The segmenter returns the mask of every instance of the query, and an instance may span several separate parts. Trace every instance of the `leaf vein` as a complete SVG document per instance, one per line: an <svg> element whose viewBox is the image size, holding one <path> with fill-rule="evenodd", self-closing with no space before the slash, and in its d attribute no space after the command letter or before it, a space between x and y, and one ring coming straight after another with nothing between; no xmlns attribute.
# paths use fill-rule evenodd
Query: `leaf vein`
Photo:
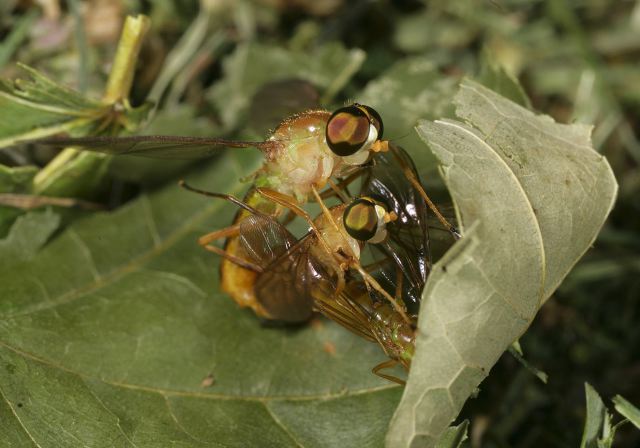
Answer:
<svg viewBox="0 0 640 448"><path fill-rule="evenodd" d="M187 234L201 222L224 205L220 200L196 215L190 220L184 220L185 224L178 227L165 238L160 245L151 248L125 263L117 266L109 273L100 277L89 283L71 290L53 299L50 303L31 306L18 313L11 314L10 317L15 317L22 316L70 303L80 298L84 295L97 290L111 283L125 275L139 269L139 267L160 254L170 249L181 238Z"/></svg>
<svg viewBox="0 0 640 448"><path fill-rule="evenodd" d="M381 392L400 387L394 384L360 389L349 391L342 390L336 393L319 394L313 395L265 396L237 395L205 393L161 388L120 382L97 377L63 366L54 361L46 359L12 346L3 341L0 341L0 346L30 360L43 364L49 367L63 371L87 380L99 381L108 385L125 389L162 395L203 399L254 402L287 401L292 401L296 402L305 401L330 400L348 398L365 394Z"/></svg>
<svg viewBox="0 0 640 448"><path fill-rule="evenodd" d="M277 426L281 428L286 435L294 442L297 447L304 448L304 447L294 436L290 431L280 420L276 415L270 408L267 403L263 403L264 407L269 415L276 424Z"/></svg>
<svg viewBox="0 0 640 448"><path fill-rule="evenodd" d="M176 425L177 428L188 437L196 442L206 444L206 442L197 438L188 432L184 427L179 421L177 417L173 411L167 395L162 395L165 404L169 415Z"/></svg>
<svg viewBox="0 0 640 448"><path fill-rule="evenodd" d="M116 424L119 430L130 444L135 447L138 448L136 444L130 439L124 430L121 425L121 420L119 416L115 414L112 410L108 408L104 402L98 397L84 378L81 378L90 394L94 397L97 402L110 414L116 419Z"/></svg>
<svg viewBox="0 0 640 448"><path fill-rule="evenodd" d="M153 214L150 201L148 195L143 194L141 198L141 203L144 219L154 243L154 246L157 247L161 244L162 239L160 236Z"/></svg>
<svg viewBox="0 0 640 448"><path fill-rule="evenodd" d="M25 433L33 443L36 447L41 448L40 446L28 430L16 412L10 401L6 397L1 387L0 388L0 394L5 402L6 402L9 408L19 424Z"/></svg>
<svg viewBox="0 0 640 448"><path fill-rule="evenodd" d="M73 228L69 228L68 233L69 237L74 241L79 248L83 255L86 259L88 263L88 267L92 273L95 281L100 281L101 276L97 268L90 249Z"/></svg>

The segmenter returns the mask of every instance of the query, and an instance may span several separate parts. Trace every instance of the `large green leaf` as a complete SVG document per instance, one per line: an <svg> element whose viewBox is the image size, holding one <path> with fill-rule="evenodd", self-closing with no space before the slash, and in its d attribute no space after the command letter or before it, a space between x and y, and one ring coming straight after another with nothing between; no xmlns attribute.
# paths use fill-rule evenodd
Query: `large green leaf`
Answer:
<svg viewBox="0 0 640 448"><path fill-rule="evenodd" d="M42 447L107 446L236 446L243 447L328 446L381 446L392 414L400 397L401 389L373 375L369 370L385 357L379 348L326 321L299 329L264 328L251 312L240 309L218 289L218 258L196 245L197 236L229 224L236 209L229 204L189 193L172 184L142 197L113 213L102 213L73 224L38 253L32 260L0 271L0 427L2 447L35 444ZM186 180L204 188L241 195L246 186L237 181L257 166L260 157L249 151L237 151L190 175Z"/></svg>
<svg viewBox="0 0 640 448"><path fill-rule="evenodd" d="M401 403L394 417L387 440L390 446L432 446L500 356L528 327L542 303L546 300L593 241L613 205L617 186L608 162L591 148L589 127L581 125L562 125L545 116L538 116L474 82L464 81L455 99L457 115L468 123L449 120L420 123L417 129L441 162L443 175L456 204L464 236L434 267L423 294L416 353Z"/></svg>

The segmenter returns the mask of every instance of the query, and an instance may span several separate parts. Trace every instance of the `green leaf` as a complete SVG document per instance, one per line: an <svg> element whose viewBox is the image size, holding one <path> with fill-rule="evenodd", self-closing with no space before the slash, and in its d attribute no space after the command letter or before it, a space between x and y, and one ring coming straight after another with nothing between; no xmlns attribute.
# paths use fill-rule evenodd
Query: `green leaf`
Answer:
<svg viewBox="0 0 640 448"><path fill-rule="evenodd" d="M33 166L11 167L0 165L0 192L5 193L24 193L28 192L31 186L31 182L37 171L37 167Z"/></svg>
<svg viewBox="0 0 640 448"><path fill-rule="evenodd" d="M2 42L0 42L0 69L4 68L7 63L10 59L15 51L19 48L22 43L28 36L30 30L36 20L37 20L40 12L35 9L30 9L29 11L18 19L13 29L8 36L4 36ZM0 12L1 15L4 12Z"/></svg>
<svg viewBox="0 0 640 448"><path fill-rule="evenodd" d="M465 419L460 425L447 428L440 438L436 444L436 448L460 448L464 446L468 438L467 435L468 425L469 427L469 421Z"/></svg>
<svg viewBox="0 0 640 448"><path fill-rule="evenodd" d="M371 374L371 368L385 358L380 348L323 319L316 325L288 329L263 327L252 312L241 309L219 290L218 269L219 258L196 245L197 237L231 223L237 208L225 202L196 195L171 184L148 195L144 195L113 213L101 213L73 224L24 265L0 270L0 410L3 438L12 447L34 442L43 447L117 446L160 447L240 446L245 447L330 446L381 447L388 423L400 397L401 389ZM235 151L190 174L186 180L199 187L241 196L247 186L237 181L259 165L261 155L250 151Z"/></svg>
<svg viewBox="0 0 640 448"><path fill-rule="evenodd" d="M589 384L585 382L586 408L586 414L583 435L580 448L597 448L599 439L607 416L607 411L600 397L593 387Z"/></svg>
<svg viewBox="0 0 640 448"><path fill-rule="evenodd" d="M622 415L626 418L635 426L640 430L640 410L620 395L616 395L613 399L614 405L616 410Z"/></svg>
<svg viewBox="0 0 640 448"><path fill-rule="evenodd" d="M140 50L145 36L150 26L150 20L142 14L135 17L129 15L125 20L103 97L102 102L107 106L103 117L99 117L93 129L85 130L86 134L94 135L105 134L115 135L126 129L136 128L145 118L151 105L146 104L134 110L130 105L128 99ZM34 178L34 192L45 196L64 196L86 198L92 198L106 183L108 170L111 159L108 155L79 151L73 148L66 148Z"/></svg>
<svg viewBox="0 0 640 448"><path fill-rule="evenodd" d="M410 14L398 21L393 38L394 44L404 52L423 52L443 48L452 49L468 46L476 33L475 29L467 24L452 20L444 14L434 13L440 8L425 8L424 12L417 14Z"/></svg>
<svg viewBox="0 0 640 448"><path fill-rule="evenodd" d="M232 55L223 61L224 79L213 86L207 94L218 110L226 130L231 130L237 127L247 116L252 97L260 87L271 81L293 79L301 79L311 82L324 91L337 91L347 82L364 60L363 50L348 50L338 43L327 44L309 51L292 51L280 47L254 43L238 46Z"/></svg>
<svg viewBox="0 0 640 448"><path fill-rule="evenodd" d="M3 118L0 122L0 148L13 145L18 141L38 138L64 132L74 135L85 135L97 128L110 110L110 105L84 96L73 90L58 84L31 68L22 65L23 70L29 75L27 79L19 79L13 82L5 81L0 81L0 109Z"/></svg>
<svg viewBox="0 0 640 448"><path fill-rule="evenodd" d="M492 56L486 51L482 60L481 70L477 80L486 87L520 105L531 110L531 103L524 90L516 78L506 71L504 67L495 62Z"/></svg>
<svg viewBox="0 0 640 448"><path fill-rule="evenodd" d="M43 212L36 212L28 213L17 218L6 238L0 241L0 270L4 270L16 265L24 261L30 260L44 244L58 227L60 222L59 216L50 210Z"/></svg>
<svg viewBox="0 0 640 448"><path fill-rule="evenodd" d="M417 129L441 162L443 175L456 205L463 237L433 268L423 294L416 351L403 399L393 419L387 441L390 446L432 446L504 351L525 332L540 307L592 243L613 205L617 186L608 162L590 147L589 127L578 125L562 125L545 116L538 116L474 82L464 81L455 99L457 115L468 123L449 120L419 123Z"/></svg>
<svg viewBox="0 0 640 448"><path fill-rule="evenodd" d="M522 351L519 341L515 341L509 348L508 350L511 355L526 369L533 375L537 377L542 383L547 384L548 379L548 375L543 371L530 364L525 358Z"/></svg>
<svg viewBox="0 0 640 448"><path fill-rule="evenodd" d="M394 141L408 151L425 179L429 177L426 172L433 169L436 161L432 153L426 150L423 143L413 130L419 119L433 119L453 116L452 99L455 93L457 81L453 78L442 76L437 65L426 56L406 58L396 63L382 75L369 83L358 97L358 101L375 108L384 119L384 138Z"/></svg>
<svg viewBox="0 0 640 448"><path fill-rule="evenodd" d="M0 194L5 193L29 193L31 189L31 185L33 178L37 172L36 166L10 167L0 165ZM0 205L0 236L5 235L14 221L23 212L13 207L8 207Z"/></svg>

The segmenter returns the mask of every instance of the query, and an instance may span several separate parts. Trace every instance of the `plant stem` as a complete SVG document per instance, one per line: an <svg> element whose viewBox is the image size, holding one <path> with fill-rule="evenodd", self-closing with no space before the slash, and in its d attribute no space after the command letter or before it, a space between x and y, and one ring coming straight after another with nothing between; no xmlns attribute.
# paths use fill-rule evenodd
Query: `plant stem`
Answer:
<svg viewBox="0 0 640 448"><path fill-rule="evenodd" d="M135 66L144 37L150 26L150 21L146 16L140 15L136 17L128 16L125 22L105 91L103 100L108 103L114 103L128 98L132 83L135 70Z"/></svg>
<svg viewBox="0 0 640 448"><path fill-rule="evenodd" d="M100 183L96 177L102 176L107 172L104 168L109 162L110 156L102 154L83 152L74 148L65 148L34 177L33 190L36 194L43 194L73 196L80 194L86 197L91 195L87 190L87 185L94 187ZM136 17L129 16L126 18L114 61L103 97L103 101L108 104L114 104L127 100L132 85L135 67L144 37L150 25L149 18L141 15ZM72 183L67 181L69 176L73 176L77 181ZM79 179L85 179L85 183Z"/></svg>

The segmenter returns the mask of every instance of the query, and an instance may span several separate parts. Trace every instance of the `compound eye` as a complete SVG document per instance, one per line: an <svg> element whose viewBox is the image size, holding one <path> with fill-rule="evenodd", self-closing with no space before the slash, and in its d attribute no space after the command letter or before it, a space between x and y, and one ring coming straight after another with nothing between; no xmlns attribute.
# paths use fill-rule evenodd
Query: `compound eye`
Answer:
<svg viewBox="0 0 640 448"><path fill-rule="evenodd" d="M327 123L326 134L326 140L329 147L336 155L343 157L353 155L365 146L368 142L371 129L371 124L370 119L364 109L357 105L351 105L337 110L332 114Z"/></svg>
<svg viewBox="0 0 640 448"><path fill-rule="evenodd" d="M359 107L364 109L370 117L371 124L373 124L377 131L377 139L380 140L382 139L384 129L382 119L378 112L370 106L364 105L359 105Z"/></svg>
<svg viewBox="0 0 640 448"><path fill-rule="evenodd" d="M375 237L378 232L379 226L379 217L375 202L368 198L358 198L351 202L344 211L343 218L344 227L349 235L354 238L361 241L368 241Z"/></svg>

